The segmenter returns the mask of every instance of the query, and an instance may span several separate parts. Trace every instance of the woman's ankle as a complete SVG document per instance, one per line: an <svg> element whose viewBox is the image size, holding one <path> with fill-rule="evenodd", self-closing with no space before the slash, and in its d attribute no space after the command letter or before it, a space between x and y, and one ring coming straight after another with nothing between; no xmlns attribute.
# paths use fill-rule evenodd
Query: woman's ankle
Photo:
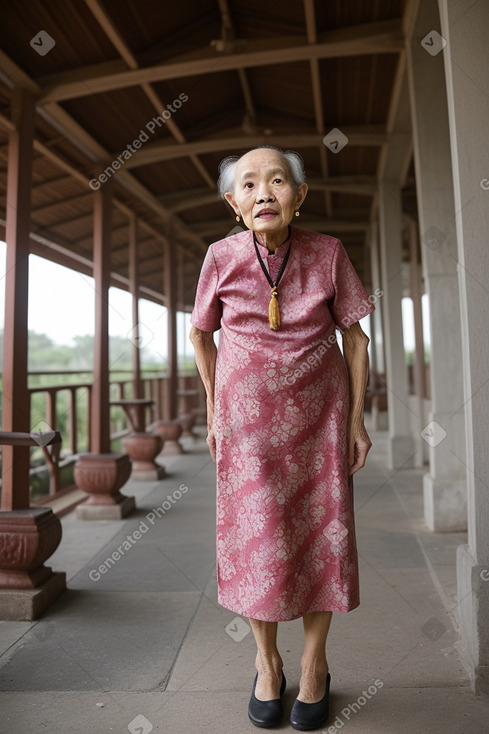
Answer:
<svg viewBox="0 0 489 734"><path fill-rule="evenodd" d="M283 660L278 652L272 653L262 653L258 652L255 661L255 667L259 674L268 674L274 676L279 676L283 667Z"/></svg>

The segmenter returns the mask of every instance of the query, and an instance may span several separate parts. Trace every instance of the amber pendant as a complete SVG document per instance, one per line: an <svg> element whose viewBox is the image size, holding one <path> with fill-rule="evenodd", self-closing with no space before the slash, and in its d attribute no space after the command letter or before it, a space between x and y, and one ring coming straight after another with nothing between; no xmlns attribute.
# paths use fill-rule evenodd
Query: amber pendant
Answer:
<svg viewBox="0 0 489 734"><path fill-rule="evenodd" d="M274 330L278 330L281 323L280 318L280 314L278 300L278 295L277 288L273 287L271 290L271 299L269 305L269 321L270 329Z"/></svg>

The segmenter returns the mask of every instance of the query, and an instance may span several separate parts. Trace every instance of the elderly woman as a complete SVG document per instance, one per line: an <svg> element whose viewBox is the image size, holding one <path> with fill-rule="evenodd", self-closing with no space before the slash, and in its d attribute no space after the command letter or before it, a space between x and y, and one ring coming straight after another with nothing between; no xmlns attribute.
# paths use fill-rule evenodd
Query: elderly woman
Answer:
<svg viewBox="0 0 489 734"><path fill-rule="evenodd" d="M299 693L291 712L291 725L300 731L320 728L328 718L330 676L326 655L326 640L333 612L348 612L359 605L358 566L353 513L352 475L364 465L371 444L364 425L363 411L368 372L367 338L357 320L374 310L339 239L290 227L308 192L301 156L266 145L220 163L219 191L248 229L210 245L201 271L193 313L191 337L207 396L209 450L217 465L217 552L218 600L225 608L249 618L257 646L256 673L248 713L255 726L267 727L279 724L282 714L281 698L286 684L277 643L277 623L303 617L305 643ZM343 332L343 355L336 341L335 327ZM219 349L215 347L213 332L220 328Z"/></svg>

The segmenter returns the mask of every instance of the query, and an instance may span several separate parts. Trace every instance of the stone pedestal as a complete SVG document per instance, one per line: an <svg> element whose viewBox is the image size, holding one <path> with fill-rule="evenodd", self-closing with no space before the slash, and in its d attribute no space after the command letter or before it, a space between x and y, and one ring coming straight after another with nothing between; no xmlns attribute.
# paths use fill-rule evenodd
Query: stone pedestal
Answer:
<svg viewBox="0 0 489 734"><path fill-rule="evenodd" d="M131 513L135 508L135 502L134 497L128 497L121 494L119 490L126 483L131 473L131 462L127 454L117 453L108 454L81 454L74 468L74 476L77 486L90 495L86 501L78 506L76 512L78 519L89 520L106 520L121 519Z"/></svg>
<svg viewBox="0 0 489 734"><path fill-rule="evenodd" d="M131 478L135 480L146 481L152 481L160 479L165 476L165 468L156 464L155 459L160 452L163 446L163 442L161 438L157 433L149 432L134 432L123 440L123 445L132 462L132 471Z"/></svg>
<svg viewBox="0 0 489 734"><path fill-rule="evenodd" d="M0 512L0 620L32 620L37 618L59 595L66 587L65 573L53 573L51 568L44 566L44 562L54 553L61 540L62 530L60 521L50 508L30 508L23 510Z"/></svg>
<svg viewBox="0 0 489 734"><path fill-rule="evenodd" d="M179 441L183 431L182 426L177 422L170 422L161 420L152 425L152 430L160 436L164 443L161 455L166 455L179 454L185 452Z"/></svg>
<svg viewBox="0 0 489 734"><path fill-rule="evenodd" d="M177 421L178 420L182 428L182 435L185 436L196 437L195 433L192 430L195 424L195 414L189 412L179 414Z"/></svg>

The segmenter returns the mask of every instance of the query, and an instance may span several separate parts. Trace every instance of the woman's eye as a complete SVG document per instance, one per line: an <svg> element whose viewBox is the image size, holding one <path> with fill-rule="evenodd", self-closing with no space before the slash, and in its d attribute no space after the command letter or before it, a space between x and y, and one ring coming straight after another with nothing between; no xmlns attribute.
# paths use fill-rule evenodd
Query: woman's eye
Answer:
<svg viewBox="0 0 489 734"><path fill-rule="evenodd" d="M245 184L245 188L252 188L254 184L250 182L249 182Z"/></svg>
<svg viewBox="0 0 489 734"><path fill-rule="evenodd" d="M274 183L282 183L282 180L278 178L277 177L274 181Z"/></svg>

